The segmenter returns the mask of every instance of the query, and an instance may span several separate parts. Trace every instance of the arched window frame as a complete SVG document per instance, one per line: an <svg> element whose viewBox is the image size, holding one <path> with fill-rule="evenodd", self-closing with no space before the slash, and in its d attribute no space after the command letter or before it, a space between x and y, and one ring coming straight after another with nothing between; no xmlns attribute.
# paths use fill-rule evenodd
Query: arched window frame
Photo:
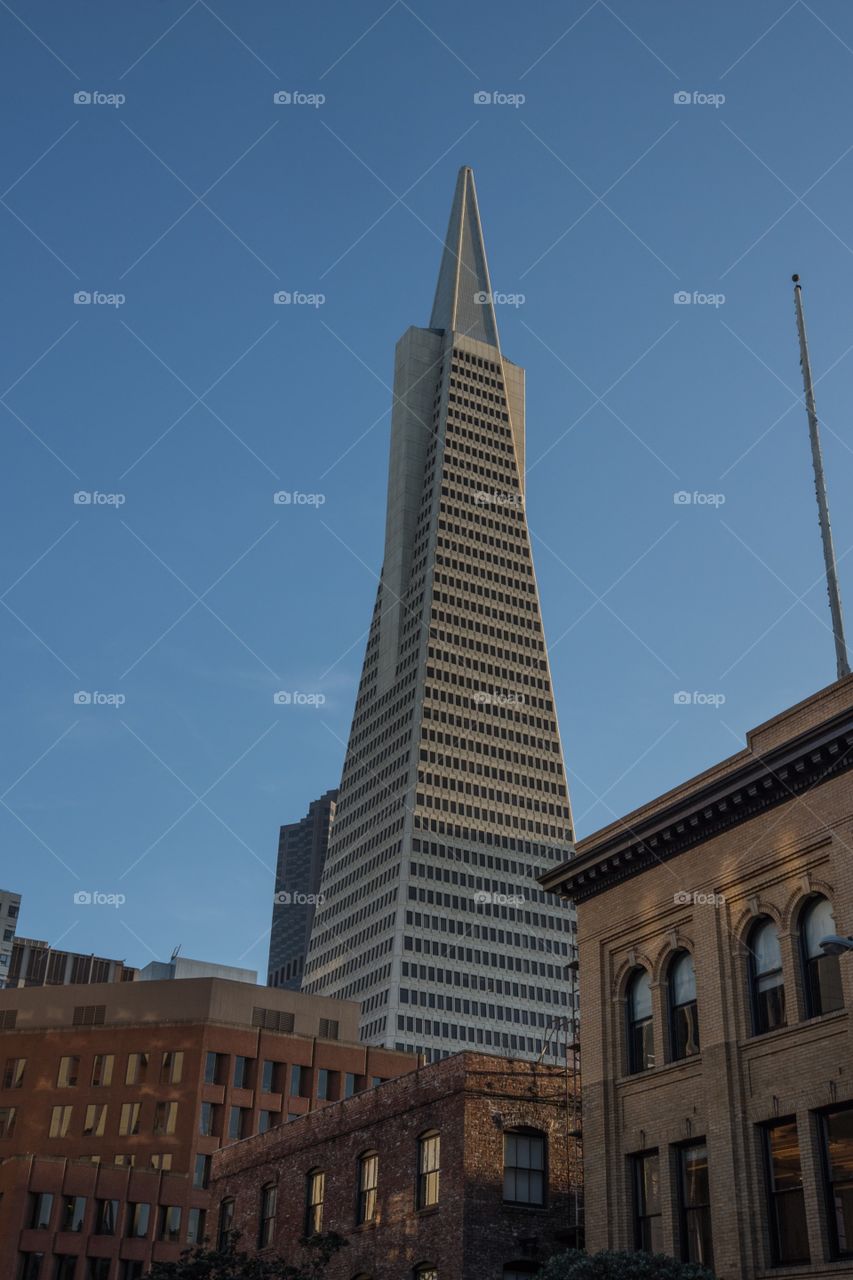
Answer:
<svg viewBox="0 0 853 1280"><path fill-rule="evenodd" d="M700 1053L700 1039L694 958L690 951L683 947L671 957L667 972L667 990L670 1058L673 1062L687 1059ZM693 991L686 999L683 989L679 989L679 970L689 963Z"/></svg>
<svg viewBox="0 0 853 1280"><path fill-rule="evenodd" d="M217 1228L217 1247L221 1250L228 1249L232 1242L235 1205L235 1200L230 1197L223 1200L220 1205Z"/></svg>
<svg viewBox="0 0 853 1280"><path fill-rule="evenodd" d="M805 1017L811 1018L838 1011L844 1008L840 958L821 951L819 945L820 938L837 933L832 904L825 894L814 894L806 900L800 913L798 933L802 974ZM818 910L830 917L820 928L810 927Z"/></svg>
<svg viewBox="0 0 853 1280"><path fill-rule="evenodd" d="M628 1075L638 1074L655 1066L654 1037L654 1022L651 986L651 975L645 967L639 966L632 970L626 984L626 1061ZM648 990L648 1013L638 1015L636 995L641 983L645 983Z"/></svg>
<svg viewBox="0 0 853 1280"><path fill-rule="evenodd" d="M360 1227L376 1221L378 1208L379 1155L376 1150L371 1149L359 1154L357 1166L357 1191L356 1222Z"/></svg>
<svg viewBox="0 0 853 1280"><path fill-rule="evenodd" d="M304 1234L307 1239L322 1233L323 1223L325 1192L325 1171L320 1168L312 1168L305 1174L305 1205Z"/></svg>
<svg viewBox="0 0 853 1280"><path fill-rule="evenodd" d="M277 1207L277 1182L268 1182L262 1186L260 1194L258 1241L258 1247L262 1249L270 1247L274 1242Z"/></svg>
<svg viewBox="0 0 853 1280"><path fill-rule="evenodd" d="M772 916L763 915L755 921L749 931L747 942L748 949L749 990L752 1031L754 1035L766 1034L787 1025L786 1005L786 992L779 925ZM763 932L772 930L775 937L778 965L770 966L760 958L759 941Z"/></svg>

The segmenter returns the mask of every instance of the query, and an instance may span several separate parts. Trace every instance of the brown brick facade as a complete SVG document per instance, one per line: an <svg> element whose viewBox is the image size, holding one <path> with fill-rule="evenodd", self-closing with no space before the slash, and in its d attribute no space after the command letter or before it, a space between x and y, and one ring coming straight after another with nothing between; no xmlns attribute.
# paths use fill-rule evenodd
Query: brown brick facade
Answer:
<svg viewBox="0 0 853 1280"><path fill-rule="evenodd" d="M310 1115L289 1127L231 1146L213 1158L212 1211L232 1198L242 1246L257 1249L262 1189L272 1182L278 1187L273 1249L289 1259L299 1256L305 1226L306 1178L313 1169L326 1172L322 1231L337 1231L349 1240L330 1268L328 1280L410 1280L422 1264L433 1266L439 1280L501 1280L505 1275L530 1274L554 1251L567 1247L574 1219L576 1183L568 1189L577 1165L573 1107L567 1107L567 1080L562 1069L465 1052L391 1081L371 1092ZM543 1205L522 1206L504 1201L505 1137L516 1130L542 1137L545 1154ZM419 1137L436 1133L441 1140L438 1203L432 1207L417 1207ZM367 1151L378 1154L376 1222L356 1225L359 1158Z"/></svg>
<svg viewBox="0 0 853 1280"><path fill-rule="evenodd" d="M846 679L751 732L747 749L579 844L577 860L549 876L549 888L561 887L578 901L579 926L587 1245L590 1250L636 1247L638 1226L632 1158L645 1151L658 1153L661 1214L655 1228L664 1251L684 1256L689 1228L680 1162L683 1145L705 1141L710 1185L710 1229L716 1273L723 1280L779 1274L766 1126L789 1120L802 1183L778 1209L783 1231L801 1214L810 1260L781 1268L781 1275L853 1276L853 1237L837 1230L824 1153L825 1116L853 1102L853 956L839 960L842 1007L815 1016L809 1005L802 933L804 910L820 896L830 901L838 933L853 933L853 728L853 679ZM757 924L769 919L779 936L786 1025L761 1033L754 1022ZM672 960L689 951L695 970L700 1052L674 1061ZM630 981L642 969L651 977L651 1068L630 1073L627 1049ZM837 1185L840 1205L852 1223L849 1192Z"/></svg>

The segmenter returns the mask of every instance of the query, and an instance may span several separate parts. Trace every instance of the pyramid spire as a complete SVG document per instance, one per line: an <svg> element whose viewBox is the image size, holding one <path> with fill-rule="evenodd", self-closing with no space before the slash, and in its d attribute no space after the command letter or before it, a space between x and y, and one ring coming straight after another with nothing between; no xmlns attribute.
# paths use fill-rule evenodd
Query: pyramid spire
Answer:
<svg viewBox="0 0 853 1280"><path fill-rule="evenodd" d="M483 236L472 169L463 166L459 171L440 269L430 324L431 329L455 331L498 348L499 342Z"/></svg>

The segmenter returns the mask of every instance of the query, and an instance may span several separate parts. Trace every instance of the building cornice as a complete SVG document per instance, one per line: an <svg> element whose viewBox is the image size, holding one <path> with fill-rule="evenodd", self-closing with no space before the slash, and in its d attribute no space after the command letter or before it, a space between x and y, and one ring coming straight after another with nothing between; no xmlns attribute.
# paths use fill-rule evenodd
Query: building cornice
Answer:
<svg viewBox="0 0 853 1280"><path fill-rule="evenodd" d="M619 883L752 819L769 809L797 797L853 768L853 707L848 709L761 755L746 750L733 770L691 790L682 788L672 802L607 827L600 840L595 836L587 837L577 857L539 877L544 889L582 903Z"/></svg>

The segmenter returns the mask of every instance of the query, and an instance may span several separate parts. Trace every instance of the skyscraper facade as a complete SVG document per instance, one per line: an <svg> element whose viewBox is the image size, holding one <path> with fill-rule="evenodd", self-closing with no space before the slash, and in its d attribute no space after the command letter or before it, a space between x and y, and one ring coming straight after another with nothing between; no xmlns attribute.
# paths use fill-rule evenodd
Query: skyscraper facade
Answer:
<svg viewBox="0 0 853 1280"><path fill-rule="evenodd" d="M333 789L311 802L306 816L297 822L283 825L280 830L268 965L268 985L293 990L300 990L312 926L338 793Z"/></svg>
<svg viewBox="0 0 853 1280"><path fill-rule="evenodd" d="M21 900L21 896L11 891L0 889L0 989L4 988L9 982L13 949L16 932Z"/></svg>
<svg viewBox="0 0 853 1280"><path fill-rule="evenodd" d="M572 854L572 819L524 505L524 372L501 352L472 171L464 168L458 178L429 328L410 328L397 345L394 385L385 552L302 989L362 1001L362 1039L425 1053L430 1060L470 1047L522 1057L558 1056L559 1032L573 1016L564 974L575 953L573 909L540 889L535 878Z"/></svg>

